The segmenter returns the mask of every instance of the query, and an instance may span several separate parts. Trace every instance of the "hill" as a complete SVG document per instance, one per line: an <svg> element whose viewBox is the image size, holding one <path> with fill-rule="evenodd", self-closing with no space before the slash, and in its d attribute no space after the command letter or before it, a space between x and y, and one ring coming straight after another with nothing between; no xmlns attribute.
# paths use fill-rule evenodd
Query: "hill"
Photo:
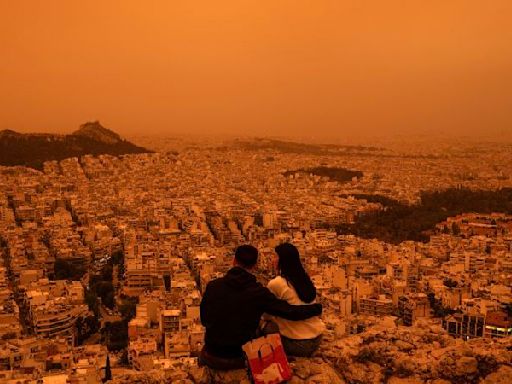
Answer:
<svg viewBox="0 0 512 384"><path fill-rule="evenodd" d="M88 154L97 155L104 154L117 155L152 152L123 139L116 133L104 127L98 121L82 124L78 130L68 135L44 134L23 134L10 130L0 131L0 165L9 166L19 165L41 170L45 161L60 160L71 157L78 157Z"/></svg>
<svg viewBox="0 0 512 384"><path fill-rule="evenodd" d="M360 157L375 156L383 156L388 157L392 155L389 150L381 147L354 145L320 144L313 144L296 142L279 140L267 138L257 138L250 140L234 140L233 146L243 149L255 151L258 150L270 150L282 153L291 153L315 155L346 156L356 155Z"/></svg>
<svg viewBox="0 0 512 384"><path fill-rule="evenodd" d="M122 141L121 137L116 133L104 127L97 121L93 122L89 122L82 124L78 130L72 133L72 135L86 137L103 143L110 144L116 144Z"/></svg>

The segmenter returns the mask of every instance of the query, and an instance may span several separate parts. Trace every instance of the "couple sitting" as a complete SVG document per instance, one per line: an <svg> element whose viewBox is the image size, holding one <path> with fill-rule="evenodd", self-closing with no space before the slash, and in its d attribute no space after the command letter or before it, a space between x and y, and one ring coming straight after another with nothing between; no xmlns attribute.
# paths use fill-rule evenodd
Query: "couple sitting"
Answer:
<svg viewBox="0 0 512 384"><path fill-rule="evenodd" d="M312 304L316 296L316 289L302 266L298 251L292 244L286 243L276 247L276 264L279 275L270 281L267 288L258 283L252 272L257 263L258 253L257 249L249 245L242 245L235 250L234 267L223 277L209 282L204 293L200 308L201 323L206 327L205 343L200 359L203 364L218 369L229 369L242 368L245 364L243 356L242 345L259 335L260 319L271 320L273 326L277 325L286 354L294 356L309 356L318 348L324 328L322 320L318 317L322 311L321 304Z"/></svg>

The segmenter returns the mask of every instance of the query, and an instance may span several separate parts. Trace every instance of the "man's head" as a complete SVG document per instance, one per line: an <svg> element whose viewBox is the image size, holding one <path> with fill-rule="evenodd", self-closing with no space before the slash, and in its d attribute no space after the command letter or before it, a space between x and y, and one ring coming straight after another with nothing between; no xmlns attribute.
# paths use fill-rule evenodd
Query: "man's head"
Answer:
<svg viewBox="0 0 512 384"><path fill-rule="evenodd" d="M258 250L254 247L250 245L240 245L235 251L235 255L234 264L246 269L252 269L256 265L258 257Z"/></svg>

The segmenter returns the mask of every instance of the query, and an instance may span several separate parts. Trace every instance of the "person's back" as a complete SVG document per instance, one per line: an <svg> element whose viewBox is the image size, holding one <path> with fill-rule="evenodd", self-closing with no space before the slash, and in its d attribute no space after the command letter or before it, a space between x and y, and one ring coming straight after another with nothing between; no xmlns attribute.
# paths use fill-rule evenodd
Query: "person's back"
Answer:
<svg viewBox="0 0 512 384"><path fill-rule="evenodd" d="M286 338L299 340L312 339L316 338L325 332L325 325L318 315L301 321L293 321L272 315L272 320L278 325L280 334ZM294 287L282 276L277 276L268 283L269 290L279 299L287 301L290 305L303 305L307 304L300 299Z"/></svg>
<svg viewBox="0 0 512 384"><path fill-rule="evenodd" d="M206 327L205 342L205 350L210 354L218 357L235 358L243 356L242 345L256 336L256 331L263 312L294 320L302 320L321 313L321 305L292 306L282 300L278 300L268 289L257 282L255 276L250 273L251 268L256 265L257 257L257 250L250 246L242 246L236 249L235 258L235 265L224 277L211 281L206 287L200 307L201 322Z"/></svg>
<svg viewBox="0 0 512 384"><path fill-rule="evenodd" d="M299 253L296 247L290 243L279 244L275 249L276 253L276 269L281 274L269 282L268 288L277 298L285 300L292 305L302 305L306 303L314 303L316 296L316 288L302 265ZM280 316L270 316L274 323L278 326L284 348L287 353L294 356L301 356L305 357L309 356L317 350L320 345L325 326L321 319L317 316L301 321L290 321Z"/></svg>
<svg viewBox="0 0 512 384"><path fill-rule="evenodd" d="M255 277L240 267L233 267L224 277L211 281L208 285L201 304L201 319L206 329L205 342L210 352L216 355L229 357L241 355L241 345L253 338L263 311L265 297L261 285L257 283Z"/></svg>

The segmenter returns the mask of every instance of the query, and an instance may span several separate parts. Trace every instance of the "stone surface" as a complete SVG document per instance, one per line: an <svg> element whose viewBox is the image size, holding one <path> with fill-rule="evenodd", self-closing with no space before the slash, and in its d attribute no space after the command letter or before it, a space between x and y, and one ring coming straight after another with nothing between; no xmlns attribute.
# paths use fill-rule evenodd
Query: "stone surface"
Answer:
<svg viewBox="0 0 512 384"><path fill-rule="evenodd" d="M357 335L335 336L335 327L329 328L319 349L313 358L296 358L290 364L294 374L288 384L378 384L382 383L403 384L512 384L512 338L500 340L474 339L467 341L452 338L437 327L426 323L421 327L407 327L394 325L393 318L387 318L375 327L370 327L364 332ZM142 372L132 371L116 375L111 383L122 384L126 383L155 384L171 383L196 384L222 383L227 384L250 384L246 370L224 372L210 370L190 363L187 367L178 365L169 370Z"/></svg>
<svg viewBox="0 0 512 384"><path fill-rule="evenodd" d="M413 378L406 378L392 377L388 379L387 384L421 384L424 382L423 381Z"/></svg>
<svg viewBox="0 0 512 384"><path fill-rule="evenodd" d="M298 376L297 376L292 377L288 382L288 384L299 384L306 383L306 381L303 381L305 380L299 378Z"/></svg>
<svg viewBox="0 0 512 384"><path fill-rule="evenodd" d="M206 367L193 367L195 368L189 370L189 376L194 383L199 384L208 384L210 380L209 377L209 373Z"/></svg>
<svg viewBox="0 0 512 384"><path fill-rule="evenodd" d="M512 338L505 340L473 339L468 341L453 338L437 325L432 325L425 321L418 327L393 326L388 318L381 323L357 335L348 335L341 339L331 338L321 346L323 358L329 362L346 382L357 384L384 382L392 380L397 383L403 382L447 384L474 384L501 369L502 375L506 368L499 368L512 362ZM389 329L382 324L390 325Z"/></svg>
<svg viewBox="0 0 512 384"><path fill-rule="evenodd" d="M304 382L322 384L345 384L345 382L330 364L318 358L309 359L303 358L298 358L291 365L294 375L294 377ZM301 381L294 380L298 383Z"/></svg>
<svg viewBox="0 0 512 384"><path fill-rule="evenodd" d="M246 369L241 370L221 371L211 370L209 375L210 379L210 383L215 384L251 384Z"/></svg>
<svg viewBox="0 0 512 384"><path fill-rule="evenodd" d="M479 383L483 384L508 384L512 383L512 367L508 366L501 366L496 372L492 373L485 377L486 378Z"/></svg>
<svg viewBox="0 0 512 384"><path fill-rule="evenodd" d="M470 357L464 356L462 357L456 361L456 368L458 373L474 374L474 373L478 371L478 364L477 360L473 357Z"/></svg>

